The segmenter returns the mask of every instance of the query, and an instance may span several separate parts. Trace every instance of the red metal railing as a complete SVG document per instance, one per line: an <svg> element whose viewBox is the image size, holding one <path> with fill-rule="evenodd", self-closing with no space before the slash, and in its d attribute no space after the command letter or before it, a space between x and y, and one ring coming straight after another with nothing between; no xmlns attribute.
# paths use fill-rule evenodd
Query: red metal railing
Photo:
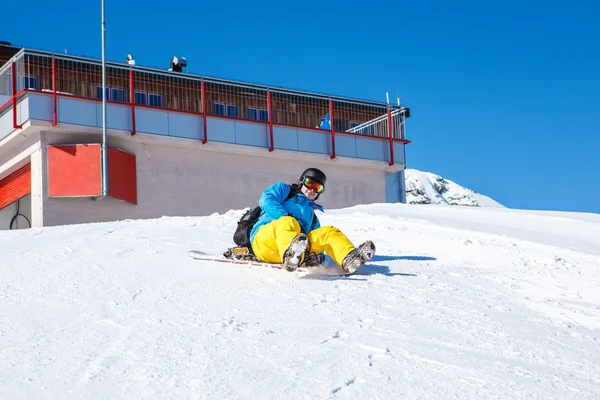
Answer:
<svg viewBox="0 0 600 400"><path fill-rule="evenodd" d="M13 124L13 129L20 129L23 127L17 123L17 64L15 60L11 65L12 71L12 98Z"/></svg>
<svg viewBox="0 0 600 400"><path fill-rule="evenodd" d="M332 152L330 157L331 159L335 159L336 155L335 148L335 130L334 117L333 102L331 99L329 102L330 128L331 134L331 144Z"/></svg>
<svg viewBox="0 0 600 400"><path fill-rule="evenodd" d="M131 107L132 123L132 130L131 134L132 136L136 134L136 127L135 104L135 94L134 73L132 67L129 72L129 90Z"/></svg>
<svg viewBox="0 0 600 400"><path fill-rule="evenodd" d="M387 123L389 134L390 154L390 159L389 166L393 166L394 164L394 154L393 141L393 137L392 120L391 109L388 109L387 114Z"/></svg>
<svg viewBox="0 0 600 400"><path fill-rule="evenodd" d="M350 134L388 140L390 144L390 165L394 165L393 142L411 143L405 137L405 120L408 116L408 109L398 106L284 89L275 89L264 86L196 76L107 62L107 99L109 103L131 105L132 136L136 134L136 108L141 107L203 115L203 145L208 141L207 116L247 120L268 125L269 151L274 151L274 126L288 126L307 129L320 129L322 120L329 114L330 124L328 128L331 138L331 160L336 158L336 134ZM17 101L20 81L30 83L23 90L32 91L53 92L53 127L58 123L58 96L68 96L99 101L102 97L102 70L100 61L28 50L23 50L13 58L10 72L5 68L0 69L0 75L12 72L10 98L1 108L12 103L14 128L18 127ZM0 95L4 94L2 90L2 79L0 79Z"/></svg>
<svg viewBox="0 0 600 400"><path fill-rule="evenodd" d="M58 114L57 99L56 77L56 59L52 57L52 81L53 103L53 120L52 125L53 127L57 125L58 121L58 117L57 112Z"/></svg>
<svg viewBox="0 0 600 400"><path fill-rule="evenodd" d="M269 123L269 129L270 143L269 152L275 151L274 150L274 144L273 125L272 110L271 91L269 90L267 94L268 119Z"/></svg>
<svg viewBox="0 0 600 400"><path fill-rule="evenodd" d="M201 100L203 119L203 139L202 144L206 144L208 139L207 138L207 127L206 108L206 104L205 87L205 83L203 80L201 83Z"/></svg>

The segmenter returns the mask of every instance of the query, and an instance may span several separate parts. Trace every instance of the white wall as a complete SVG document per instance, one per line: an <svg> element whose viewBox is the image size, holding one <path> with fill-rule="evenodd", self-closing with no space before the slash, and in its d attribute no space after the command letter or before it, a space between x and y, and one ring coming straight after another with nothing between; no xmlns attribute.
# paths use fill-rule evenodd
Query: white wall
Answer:
<svg viewBox="0 0 600 400"><path fill-rule="evenodd" d="M239 152L240 146L214 144L202 145L198 141L168 138L157 139L151 135L137 135L132 138L110 138L109 145L137 155L137 175L138 204L134 205L111 198L94 201L88 198L47 198L47 153L45 144L66 144L99 142L100 137L96 135L73 134L53 132L45 137L41 166L44 179L43 195L43 225L48 226L82 222L93 222L124 219L151 218L165 216L187 216L206 215L255 205L262 191L275 182L280 180L290 183L297 181L302 171L310 166L322 169L329 176L326 192L320 197L320 203L327 208L340 208L363 203L386 202L385 163L374 164L366 168L364 163L345 164L338 160L330 161L329 156L300 154L287 156L283 151L269 152L265 149L251 150L255 153Z"/></svg>
<svg viewBox="0 0 600 400"><path fill-rule="evenodd" d="M41 147L30 155L31 169L31 184L32 188L31 193L31 217L30 219L32 227L43 227L43 209L44 193L48 193L43 191L43 183L46 178L43 174L47 169L42 167L42 162L46 162L44 158L43 159L44 151Z"/></svg>
<svg viewBox="0 0 600 400"><path fill-rule="evenodd" d="M31 222L31 196L28 195L1 209L0 210L0 230L6 230L10 229L10 223L17 213L17 206L20 214L14 221L11 229L25 229L30 227L28 221L22 216L25 216Z"/></svg>

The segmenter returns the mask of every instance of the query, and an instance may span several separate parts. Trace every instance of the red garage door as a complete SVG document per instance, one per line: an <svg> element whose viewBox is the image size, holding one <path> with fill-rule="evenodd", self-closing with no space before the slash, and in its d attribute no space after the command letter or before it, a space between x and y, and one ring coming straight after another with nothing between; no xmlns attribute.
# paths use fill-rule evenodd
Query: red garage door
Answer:
<svg viewBox="0 0 600 400"><path fill-rule="evenodd" d="M0 181L0 209L1 209L14 202L18 199L31 193L31 165L29 164L21 168L4 179Z"/></svg>

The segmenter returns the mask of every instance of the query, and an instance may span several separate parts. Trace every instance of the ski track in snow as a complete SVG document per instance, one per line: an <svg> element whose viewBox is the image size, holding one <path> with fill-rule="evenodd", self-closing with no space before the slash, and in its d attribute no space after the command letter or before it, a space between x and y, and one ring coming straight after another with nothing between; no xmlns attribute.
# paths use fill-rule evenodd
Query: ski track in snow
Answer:
<svg viewBox="0 0 600 400"><path fill-rule="evenodd" d="M332 264L303 273L194 260L185 255L190 248L217 254L227 246L241 210L206 217L168 218L0 232L0 399L60 398L113 399L201 398L420 399L521 399L600 399L600 238L600 222L593 216L577 220L561 215L525 213L512 223L511 210L472 210L398 205L392 214L388 205L375 205L335 211L320 216L322 223L338 225L357 244L368 238L377 244L377 256L354 276L328 276L339 271ZM571 247L560 244L561 234L578 243ZM527 230L526 236L499 234L508 231ZM557 230L548 235L549 218ZM466 228L470 219L479 223Z"/></svg>

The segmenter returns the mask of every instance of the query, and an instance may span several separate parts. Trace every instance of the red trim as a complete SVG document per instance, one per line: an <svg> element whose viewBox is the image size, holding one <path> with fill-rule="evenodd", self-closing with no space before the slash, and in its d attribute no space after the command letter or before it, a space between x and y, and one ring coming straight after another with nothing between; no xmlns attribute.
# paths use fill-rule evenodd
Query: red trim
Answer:
<svg viewBox="0 0 600 400"><path fill-rule="evenodd" d="M131 134L132 136L136 134L136 125L135 106L135 102L134 81L134 77L133 70L134 69L130 68L129 78L130 82L129 81L130 99L131 104L132 126L132 130Z"/></svg>
<svg viewBox="0 0 600 400"><path fill-rule="evenodd" d="M5 103L0 106L0 111L6 106L12 103L13 100L12 97L8 99Z"/></svg>
<svg viewBox="0 0 600 400"><path fill-rule="evenodd" d="M53 102L53 120L52 125L53 127L57 125L57 89L56 64L56 60L53 56L52 61L52 80Z"/></svg>
<svg viewBox="0 0 600 400"><path fill-rule="evenodd" d="M207 142L207 109L205 93L205 83L203 80L201 83L201 97L202 107L203 123L204 137L202 143L202 144L206 144Z"/></svg>
<svg viewBox="0 0 600 400"><path fill-rule="evenodd" d="M273 152L274 150L274 142L273 127L272 108L271 91L269 90L267 94L268 112L269 125L270 139L270 145L269 152Z"/></svg>
<svg viewBox="0 0 600 400"><path fill-rule="evenodd" d="M12 89L13 97L12 95L13 117L13 128L16 129L21 129L23 125L18 125L17 120L17 95L16 91L17 81L17 73L16 62L13 61L12 66Z"/></svg>
<svg viewBox="0 0 600 400"><path fill-rule="evenodd" d="M254 123L259 123L265 125L269 125L269 121L264 121L250 120L245 118L239 117L234 117L221 115L211 114L209 116L212 118L218 118L231 120L247 122ZM274 126L276 125L280 125L278 124L274 124ZM297 128L299 127L294 127Z"/></svg>
<svg viewBox="0 0 600 400"><path fill-rule="evenodd" d="M165 111L182 113L187 114L200 115L204 115L200 112L186 111L168 108L163 107L151 106L136 104L136 108L146 108ZM57 96L61 98L61 96L75 99L79 99L98 102L102 101L101 99L79 96L65 93L61 93L57 92ZM52 93L39 90L23 89L17 95L17 97L24 92L29 92L43 94L48 95L52 95ZM111 100L107 100L107 103L112 104L118 105L129 106L130 102L124 102ZM12 101L10 98L7 102L8 103ZM230 116L225 118L231 118Z"/></svg>
<svg viewBox="0 0 600 400"><path fill-rule="evenodd" d="M13 103L13 99L12 97L6 101L1 107L0 105L0 110L1 110L6 106ZM23 89L16 94L16 98L17 98L22 94L28 91L29 90ZM45 93L40 91L39 93Z"/></svg>
<svg viewBox="0 0 600 400"><path fill-rule="evenodd" d="M388 108L387 116L388 128L389 135L390 151L390 161L389 166L393 166L394 164L394 159L393 138L393 133L392 124L391 109Z"/></svg>
<svg viewBox="0 0 600 400"><path fill-rule="evenodd" d="M136 108L144 108L153 109L186 114L198 115L202 116L205 115L201 112L186 111L161 107L140 105L136 105ZM336 134L350 135L363 138L383 140L389 140L388 138L379 136L374 136L342 131L335 131ZM307 127L281 123L273 123L274 126L288 127L298 129L326 132L322 129L318 128ZM269 122L250 120L239 118L216 115L210 115L210 117L228 119L268 125ZM93 98L73 95L65 93L61 93L57 92L57 97L63 96L65 97L99 102L102 100ZM37 93L47 95L52 95L52 93L39 90L23 89L17 94L17 97L26 92ZM410 144L411 140L393 138L393 141L406 144ZM128 103L120 102L111 100L107 100L107 103L119 105L128 105ZM3 103L5 104L0 107L0 111L7 105L12 102L12 98ZM203 109L206 107L203 103Z"/></svg>
<svg viewBox="0 0 600 400"><path fill-rule="evenodd" d="M330 126L331 131L332 147L332 153L330 157L331 159L335 159L336 158L335 145L335 136L334 121L333 106L333 102L331 99L329 102Z"/></svg>

